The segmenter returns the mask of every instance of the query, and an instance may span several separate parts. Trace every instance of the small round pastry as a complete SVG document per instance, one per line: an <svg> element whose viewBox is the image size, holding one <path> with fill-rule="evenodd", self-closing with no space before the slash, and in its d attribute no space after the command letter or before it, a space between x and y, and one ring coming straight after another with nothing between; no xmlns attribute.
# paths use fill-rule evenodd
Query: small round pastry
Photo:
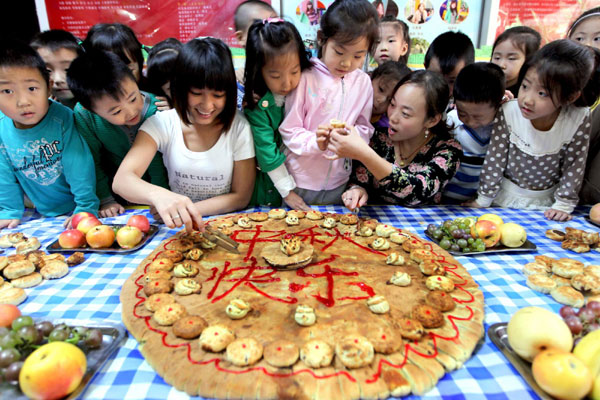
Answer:
<svg viewBox="0 0 600 400"><path fill-rule="evenodd" d="M52 254L46 254L42 255L42 259L43 261L40 267L46 262L53 261L53 260L64 261L66 262L66 257L65 259L64 255L58 253L54 253Z"/></svg>
<svg viewBox="0 0 600 400"><path fill-rule="evenodd" d="M47 254L43 251L41 250L34 250L26 253L26 259L32 262L36 267L37 268L41 268L43 263L43 256ZM0 266L0 270L2 269Z"/></svg>
<svg viewBox="0 0 600 400"><path fill-rule="evenodd" d="M253 221L257 222L261 222L267 220L269 216L268 215L267 213L263 212L254 212L249 214L248 213L248 218Z"/></svg>
<svg viewBox="0 0 600 400"><path fill-rule="evenodd" d="M159 258L165 258L170 260L174 263L181 261L183 258L183 254L179 251L174 250L170 249L172 250L166 250L162 252L159 254Z"/></svg>
<svg viewBox="0 0 600 400"><path fill-rule="evenodd" d="M405 260L403 256L398 253L394 252L391 252L386 259L386 264L391 265L398 266L403 265L405 264Z"/></svg>
<svg viewBox="0 0 600 400"><path fill-rule="evenodd" d="M590 246L587 244L582 242L578 242L571 240L564 240L561 244L561 248L572 251L578 253L585 253L590 251Z"/></svg>
<svg viewBox="0 0 600 400"><path fill-rule="evenodd" d="M432 291L427 294L426 299L426 303L431 306L436 308L443 312L450 311L454 309L456 304L454 299L450 295L443 291Z"/></svg>
<svg viewBox="0 0 600 400"><path fill-rule="evenodd" d="M294 216L298 218L298 219L302 219L305 218L306 214L304 211L300 210L291 210L287 213L289 217L290 216Z"/></svg>
<svg viewBox="0 0 600 400"><path fill-rule="evenodd" d="M7 256L8 263L10 264L18 261L22 261L27 259L27 256L23 254L15 254ZM45 260L45 257L44 258Z"/></svg>
<svg viewBox="0 0 600 400"><path fill-rule="evenodd" d="M335 348L335 354L344 366L351 369L359 368L368 365L373 361L375 353L373 346L365 337L358 335L350 335L337 342Z"/></svg>
<svg viewBox="0 0 600 400"><path fill-rule="evenodd" d="M552 266L552 264L555 260L553 258L543 255L538 255L534 257L536 263L545 265L549 267L550 269Z"/></svg>
<svg viewBox="0 0 600 400"><path fill-rule="evenodd" d="M185 239L190 240L195 243L200 243L203 238L203 236L202 232L193 230L195 231L187 232L185 233L180 236L180 239Z"/></svg>
<svg viewBox="0 0 600 400"><path fill-rule="evenodd" d="M411 283L411 278L409 274L405 272L397 271L392 275L392 276L389 281L389 283L397 286L404 287L409 286Z"/></svg>
<svg viewBox="0 0 600 400"><path fill-rule="evenodd" d="M378 314L383 314L389 312L390 308L389 304L385 297L381 295L376 295L367 299L367 305L371 312Z"/></svg>
<svg viewBox="0 0 600 400"><path fill-rule="evenodd" d="M172 270L174 266L174 262L170 259L166 258L158 258L151 262L147 269L148 272L150 272L158 270L166 271L168 272Z"/></svg>
<svg viewBox="0 0 600 400"><path fill-rule="evenodd" d="M345 225L354 225L358 223L358 216L355 214L347 213L349 214L344 214L344 215L340 217L340 222Z"/></svg>
<svg viewBox="0 0 600 400"><path fill-rule="evenodd" d="M366 336L367 338L374 348L375 352L383 354L390 354L396 352L402 347L403 341L401 337L392 328L385 326L376 326L369 329Z"/></svg>
<svg viewBox="0 0 600 400"><path fill-rule="evenodd" d="M202 249L210 250L215 248L217 247L216 243L214 243L206 238L203 237L201 241L199 243Z"/></svg>
<svg viewBox="0 0 600 400"><path fill-rule="evenodd" d="M153 270L155 271L151 271L144 275L143 279L143 283L145 284L153 281L161 279L166 280L170 280L171 278L171 273L163 270Z"/></svg>
<svg viewBox="0 0 600 400"><path fill-rule="evenodd" d="M85 257L83 252L75 252L72 254L65 260L69 267L73 267L82 263L85 261Z"/></svg>
<svg viewBox="0 0 600 400"><path fill-rule="evenodd" d="M0 271L1 271L9 264L8 259L8 257L4 256L0 256ZM33 264L33 262L31 259L30 262L31 260ZM35 266L35 263L34 264Z"/></svg>
<svg viewBox="0 0 600 400"><path fill-rule="evenodd" d="M174 290L176 294L183 296L200 293L202 288L201 284L193 279L186 278L178 281L175 285Z"/></svg>
<svg viewBox="0 0 600 400"><path fill-rule="evenodd" d="M233 227L235 223L233 219L231 218L222 218L215 221L211 224L214 228L221 229Z"/></svg>
<svg viewBox="0 0 600 400"><path fill-rule="evenodd" d="M235 340L235 336L234 332L224 325L220 324L214 324L216 325L211 325L204 329L199 339L199 344L203 350L213 352L220 352L226 348L229 344Z"/></svg>
<svg viewBox="0 0 600 400"><path fill-rule="evenodd" d="M27 260L23 260L10 263L8 266L3 269L3 273L5 278L10 280L19 278L23 276L29 275L35 271L35 265L31 261Z"/></svg>
<svg viewBox="0 0 600 400"><path fill-rule="evenodd" d="M395 232L391 234L389 238L391 242L402 245L404 242L411 238L410 235L402 232Z"/></svg>
<svg viewBox="0 0 600 400"><path fill-rule="evenodd" d="M8 235L8 234L0 237L0 248L9 248L13 246L13 243L9 240Z"/></svg>
<svg viewBox="0 0 600 400"><path fill-rule="evenodd" d="M227 306L225 310L227 316L230 318L235 320L244 318L248 313L251 309L251 308L248 302L242 299L233 299Z"/></svg>
<svg viewBox="0 0 600 400"><path fill-rule="evenodd" d="M424 243L417 239L412 238L409 240L407 240L402 243L402 247L405 252L409 253L413 250L415 249L426 248Z"/></svg>
<svg viewBox="0 0 600 400"><path fill-rule="evenodd" d="M314 310L312 307L305 305L298 305L295 312L294 318L297 324L304 326L310 326L316 323L316 315Z"/></svg>
<svg viewBox="0 0 600 400"><path fill-rule="evenodd" d="M358 236L365 237L369 237L373 235L374 234L373 229L369 226L362 224L361 224L355 234Z"/></svg>
<svg viewBox="0 0 600 400"><path fill-rule="evenodd" d="M337 224L337 223L334 218L328 217L326 218L325 218L321 226L324 228L329 229L330 229L334 228Z"/></svg>
<svg viewBox="0 0 600 400"><path fill-rule="evenodd" d="M209 325L207 323L201 316L188 315L183 317L176 321L173 325L173 333L178 337L185 339L194 339L201 335L202 331Z"/></svg>
<svg viewBox="0 0 600 400"><path fill-rule="evenodd" d="M438 259L439 257L429 250L424 248L418 248L420 249L415 249L411 250L410 254L410 258L417 263L420 263L426 261L434 261Z"/></svg>
<svg viewBox="0 0 600 400"><path fill-rule="evenodd" d="M176 303L171 304L167 304L163 305L156 310L153 315L153 319L161 326L169 326L173 325L176 321L183 317L187 315L187 311L183 305Z"/></svg>
<svg viewBox="0 0 600 400"><path fill-rule="evenodd" d="M269 218L276 219L283 219L286 217L287 213L284 209L278 208L273 209L269 210L268 215Z"/></svg>
<svg viewBox="0 0 600 400"><path fill-rule="evenodd" d="M288 367L295 364L299 357L299 349L296 344L290 341L281 339L282 340L275 340L264 347L263 357L266 362L272 366L281 368Z"/></svg>
<svg viewBox="0 0 600 400"><path fill-rule="evenodd" d="M22 232L15 232L17 233L12 233L7 235L8 240L13 246L23 241L28 240Z"/></svg>
<svg viewBox="0 0 600 400"><path fill-rule="evenodd" d="M185 254L185 258L190 260L195 261L200 260L203 254L203 251L199 248L194 248L190 250Z"/></svg>
<svg viewBox="0 0 600 400"><path fill-rule="evenodd" d="M237 366L242 367L254 364L263 356L263 347L255 338L241 338L236 340L235 340L228 345L226 349L226 357L228 361Z"/></svg>
<svg viewBox="0 0 600 400"><path fill-rule="evenodd" d="M556 241L563 242L561 241L565 240L566 236L565 232L555 229L549 229L545 231L545 236L550 239Z"/></svg>
<svg viewBox="0 0 600 400"><path fill-rule="evenodd" d="M437 275L435 276L429 276L426 280L426 287L430 290L440 290L445 292L449 292L454 291L455 285L452 279L442 276Z"/></svg>
<svg viewBox="0 0 600 400"><path fill-rule="evenodd" d="M27 299L27 295L24 289L12 287L11 283L5 282L0 291L0 304L4 304L19 305ZM6 289L3 287L6 286Z"/></svg>
<svg viewBox="0 0 600 400"><path fill-rule="evenodd" d="M576 263L565 261L560 261L560 260L553 263L552 270L553 273L562 277L569 279L575 276L580 274L584 272L584 267Z"/></svg>
<svg viewBox="0 0 600 400"><path fill-rule="evenodd" d="M323 214L319 211L315 210L311 210L306 213L306 218L312 220L318 220L323 219Z"/></svg>
<svg viewBox="0 0 600 400"><path fill-rule="evenodd" d="M588 275L592 275L598 277L600 280L600 265L588 265L588 266L584 268L584 274ZM0 271L2 269L1 265L0 267Z"/></svg>
<svg viewBox="0 0 600 400"><path fill-rule="evenodd" d="M391 247L390 246L389 242L385 239L381 237L378 237L370 243L370 247L374 249L375 250L387 250Z"/></svg>
<svg viewBox="0 0 600 400"><path fill-rule="evenodd" d="M286 224L289 226L294 226L299 224L299 221L298 217L294 215L288 214L285 219Z"/></svg>
<svg viewBox="0 0 600 400"><path fill-rule="evenodd" d="M418 320L410 318L402 318L397 322L398 324L399 331L402 337L409 340L420 340L425 333L424 327Z"/></svg>
<svg viewBox="0 0 600 400"><path fill-rule="evenodd" d="M557 287L564 286L571 286L572 284L572 279L563 278L563 277L553 274L550 277L556 282L557 286Z"/></svg>
<svg viewBox="0 0 600 400"><path fill-rule="evenodd" d="M333 350L330 345L322 340L315 339L307 342L303 345L300 351L300 358L308 367L317 368L326 367L330 365L333 357Z"/></svg>
<svg viewBox="0 0 600 400"><path fill-rule="evenodd" d="M184 261L175 265L173 271L173 276L181 278L187 278L196 276L199 272L195 262L187 260L189 261Z"/></svg>
<svg viewBox="0 0 600 400"><path fill-rule="evenodd" d="M335 213L331 213L326 212L322 213L323 217L324 218L331 218L338 222L340 221L340 214Z"/></svg>
<svg viewBox="0 0 600 400"><path fill-rule="evenodd" d="M13 280L12 279L11 283L14 287L23 289L33 287L38 285L42 282L43 278L41 274L37 272L34 272L30 274Z"/></svg>
<svg viewBox="0 0 600 400"><path fill-rule="evenodd" d="M593 294L600 294L600 277L591 274L587 274L579 274L574 277L569 281L571 286L578 290L583 291L589 291Z"/></svg>
<svg viewBox="0 0 600 400"><path fill-rule="evenodd" d="M583 307L585 303L585 299L582 293L576 290L572 287L566 286L562 286L554 289L550 292L551 296L558 302L572 307L579 308Z"/></svg>
<svg viewBox="0 0 600 400"><path fill-rule="evenodd" d="M556 261L556 262L565 264L571 266L573 266L584 267L584 263L580 261L573 259L564 257L557 260Z"/></svg>
<svg viewBox="0 0 600 400"><path fill-rule="evenodd" d="M421 323L423 327L431 329L438 328L442 326L444 322L444 317L440 310L429 305L424 304L415 306L411 311L411 317L415 319Z"/></svg>
<svg viewBox="0 0 600 400"><path fill-rule="evenodd" d="M551 268L544 264L542 264L535 262L531 262L524 265L522 270L523 274L527 276L539 274L543 275L548 276L552 273Z"/></svg>
<svg viewBox="0 0 600 400"><path fill-rule="evenodd" d="M556 282L548 276L540 275L529 275L527 279L526 283L528 287L539 292L547 294L557 287Z"/></svg>
<svg viewBox="0 0 600 400"><path fill-rule="evenodd" d="M168 293L158 293L150 296L144 302L145 307L148 311L155 312L159 308L167 304L173 304L176 302L174 296Z"/></svg>
<svg viewBox="0 0 600 400"><path fill-rule="evenodd" d="M192 240L186 239L177 239L168 244L167 247L169 249L184 253L190 250L194 247L194 244Z"/></svg>
<svg viewBox="0 0 600 400"><path fill-rule="evenodd" d="M419 268L424 275L431 276L445 276L446 272L444 265L438 261L432 260L426 260L419 264Z"/></svg>
<svg viewBox="0 0 600 400"><path fill-rule="evenodd" d="M378 224L375 229L375 232L377 236L385 238L389 238L392 234L397 232L396 228L392 226L385 224Z"/></svg>
<svg viewBox="0 0 600 400"><path fill-rule="evenodd" d="M23 254L28 252L31 251L39 249L41 247L41 243L39 241L36 237L32 237L27 239L16 244L15 243L15 247L17 254Z"/></svg>
<svg viewBox="0 0 600 400"><path fill-rule="evenodd" d="M242 228L247 229L252 227L252 223L248 217L244 216L242 217L240 217L237 222L238 226Z"/></svg>
<svg viewBox="0 0 600 400"><path fill-rule="evenodd" d="M159 279L149 282L144 285L144 292L148 297L154 294L161 293L170 293L173 288L173 284L170 280L162 279Z"/></svg>

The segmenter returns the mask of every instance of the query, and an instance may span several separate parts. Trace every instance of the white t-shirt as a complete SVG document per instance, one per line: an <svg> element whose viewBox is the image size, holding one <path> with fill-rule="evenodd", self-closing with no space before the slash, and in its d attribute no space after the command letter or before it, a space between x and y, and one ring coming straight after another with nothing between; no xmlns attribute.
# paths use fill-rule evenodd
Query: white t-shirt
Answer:
<svg viewBox="0 0 600 400"><path fill-rule="evenodd" d="M234 162L251 158L255 155L253 139L249 123L238 110L229 131L221 134L218 140L212 148L203 152L195 152L188 149L185 144L182 131L182 123L175 109L162 112L157 113L145 121L140 129L149 134L157 144L159 150L163 155L163 161L168 173L170 188L173 192L187 196L194 202L203 200L230 192L233 172Z"/></svg>

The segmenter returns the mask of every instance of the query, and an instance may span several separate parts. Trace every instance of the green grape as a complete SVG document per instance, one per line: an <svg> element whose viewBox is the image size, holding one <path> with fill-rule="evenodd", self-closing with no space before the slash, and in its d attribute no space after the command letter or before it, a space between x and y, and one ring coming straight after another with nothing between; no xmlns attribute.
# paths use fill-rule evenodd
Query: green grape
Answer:
<svg viewBox="0 0 600 400"><path fill-rule="evenodd" d="M456 242L457 245L462 249L466 248L468 245L467 241L464 239L458 239Z"/></svg>
<svg viewBox="0 0 600 400"><path fill-rule="evenodd" d="M462 249L462 252L465 253L471 252L471 249L468 247L466 247Z"/></svg>
<svg viewBox="0 0 600 400"><path fill-rule="evenodd" d="M447 250L451 247L451 241L445 238L439 242L439 245L442 249Z"/></svg>
<svg viewBox="0 0 600 400"><path fill-rule="evenodd" d="M467 239L467 241L469 245L473 245L475 242L476 241L472 238L468 238L470 239Z"/></svg>
<svg viewBox="0 0 600 400"><path fill-rule="evenodd" d="M18 331L21 327L28 326L33 326L34 324L32 317L28 316L21 316L17 318L12 322L12 328L14 331Z"/></svg>
<svg viewBox="0 0 600 400"><path fill-rule="evenodd" d="M479 244L481 245L477 245L476 249L478 252L482 252L485 251L486 248L484 244Z"/></svg>

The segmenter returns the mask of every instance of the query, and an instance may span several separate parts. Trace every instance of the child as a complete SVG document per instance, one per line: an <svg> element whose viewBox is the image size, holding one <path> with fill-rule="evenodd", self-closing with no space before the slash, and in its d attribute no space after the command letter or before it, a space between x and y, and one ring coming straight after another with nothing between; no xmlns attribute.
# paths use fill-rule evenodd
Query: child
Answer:
<svg viewBox="0 0 600 400"><path fill-rule="evenodd" d="M504 104L494 128L496 134L492 137L483 167L477 200L468 204L486 208L494 202L500 206L527 209L546 209L543 215L550 220L565 221L571 218L570 214L576 205L584 172L590 132L589 113L587 107L595 101L600 91L600 72L592 49L568 40L557 40L546 45L535 54L528 64L523 65L524 76L518 98Z"/></svg>
<svg viewBox="0 0 600 400"><path fill-rule="evenodd" d="M257 21L250 28L246 45L245 92L245 106L244 111L252 129L258 166L257 177L251 204L279 207L283 198L286 204L293 209L309 209L303 200L293 191L296 187L294 180L288 172L284 163L286 158L281 150L282 140L278 128L283 118L285 96L297 87L300 80L301 72L308 69L311 65L300 35L294 25L278 18L264 21ZM257 103L255 96L261 97Z"/></svg>
<svg viewBox="0 0 600 400"><path fill-rule="evenodd" d="M59 29L40 32L32 40L30 44L38 53L44 61L50 74L50 81L52 85L52 95L56 100L72 109L74 108L76 101L68 86L66 76L66 72L72 61L83 52L77 38L69 32Z"/></svg>
<svg viewBox="0 0 600 400"><path fill-rule="evenodd" d="M389 105L393 91L397 84L404 76L408 75L411 71L406 65L400 62L387 61L375 69L371 74L371 80L373 92L373 106L371 120L370 120L376 130L379 129L387 130L389 126L389 120L386 114L385 114Z"/></svg>
<svg viewBox="0 0 600 400"><path fill-rule="evenodd" d="M504 75L500 67L492 63L478 62L469 65L462 69L456 80L454 88L454 96L456 109L448 113L448 124L453 127L453 136L461 143L464 155L457 173L445 189L443 202L447 204L455 204L470 200L476 196L479 183L479 177L490 140L495 116L501 104L505 89L504 82Z"/></svg>
<svg viewBox="0 0 600 400"><path fill-rule="evenodd" d="M19 42L2 40L0 44L0 118L0 228L14 228L20 223L24 210L24 194L33 202L40 213L47 216L56 216L67 213L87 212L96 213L98 209L98 200L95 194L93 161L87 146L74 127L72 111L59 103L49 100L49 74L41 57L29 46Z"/></svg>
<svg viewBox="0 0 600 400"><path fill-rule="evenodd" d="M583 13L573 22L568 31L567 36L570 39L580 43L586 45L600 49L600 7L595 7Z"/></svg>
<svg viewBox="0 0 600 400"><path fill-rule="evenodd" d="M369 122L373 103L373 91L368 75L360 69L369 50L373 49L378 33L378 18L374 7L367 0L341 0L333 3L322 17L318 34L319 48L319 58L310 59L314 66L302 75L297 89L291 93L286 101L286 116L279 129L285 145L287 158L286 165L298 185L296 192L307 204L339 204L351 171L351 160L327 160L324 156L330 129L327 125L334 119L344 122L348 128L353 127L367 144L374 130Z"/></svg>
<svg viewBox="0 0 600 400"><path fill-rule="evenodd" d="M79 102L75 108L75 125L88 144L94 158L96 177L96 193L101 202L100 217L116 216L124 212L124 200L114 198L111 188L114 175L133 142L139 128L145 120L156 113L155 97L148 93L140 92L132 72L117 55L105 51L91 50L73 61L67 75L68 83ZM168 178L161 158L158 154L152 161L144 178L153 184L168 188Z"/></svg>
<svg viewBox="0 0 600 400"><path fill-rule="evenodd" d="M442 74L449 86L451 96L452 96L454 83L460 71L466 66L474 62L474 47L469 37L461 32L448 31L436 37L431 44L428 49L425 56L424 65L426 69Z"/></svg>
<svg viewBox="0 0 600 400"><path fill-rule="evenodd" d="M184 226L189 230L202 226L202 216L226 213L244 208L249 202L254 185L255 172L254 149L250 126L241 113L236 112L236 81L229 48L220 40L212 38L190 40L182 48L177 59L171 84L175 109L158 113L143 124L131 149L123 161L115 177L113 184L114 191L132 202L152 205L169 228ZM168 172L171 191L144 181L140 178L157 152L161 151Z"/></svg>
<svg viewBox="0 0 600 400"><path fill-rule="evenodd" d="M169 104L172 109L172 97L170 91L170 82L176 59L182 46L181 42L174 38L169 38L154 45L148 54L146 74L148 87L151 92L168 99Z"/></svg>
<svg viewBox="0 0 600 400"><path fill-rule="evenodd" d="M391 16L385 16L380 23L380 36L373 56L378 65L382 65L385 61L399 61L404 64L407 64L410 53L410 43L409 28L406 23Z"/></svg>
<svg viewBox="0 0 600 400"><path fill-rule="evenodd" d="M517 26L506 30L496 38L493 46L491 62L501 67L505 76L507 89L516 97L520 86L519 77L519 72L521 68L533 55L540 48L541 36L537 31L525 26Z"/></svg>

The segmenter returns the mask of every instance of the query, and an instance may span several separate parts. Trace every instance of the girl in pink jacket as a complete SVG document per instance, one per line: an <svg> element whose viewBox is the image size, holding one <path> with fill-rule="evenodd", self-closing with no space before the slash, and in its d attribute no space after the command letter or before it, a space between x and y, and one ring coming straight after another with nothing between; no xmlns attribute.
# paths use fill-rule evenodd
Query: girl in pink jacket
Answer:
<svg viewBox="0 0 600 400"><path fill-rule="evenodd" d="M286 116L279 128L286 150L286 166L298 185L295 191L308 204L341 204L341 195L344 191L352 169L351 160L347 159L330 160L322 149L326 148L328 134L331 129L330 122L333 118L345 123L347 128L356 129L367 144L374 130L369 121L371 116L373 100L372 86L368 75L360 69L368 52L372 50L379 32L377 11L367 0L340 0L333 3L321 19L321 28L318 33L319 58L310 59L314 67L302 73L298 87L286 99ZM321 139L317 142L317 130Z"/></svg>

